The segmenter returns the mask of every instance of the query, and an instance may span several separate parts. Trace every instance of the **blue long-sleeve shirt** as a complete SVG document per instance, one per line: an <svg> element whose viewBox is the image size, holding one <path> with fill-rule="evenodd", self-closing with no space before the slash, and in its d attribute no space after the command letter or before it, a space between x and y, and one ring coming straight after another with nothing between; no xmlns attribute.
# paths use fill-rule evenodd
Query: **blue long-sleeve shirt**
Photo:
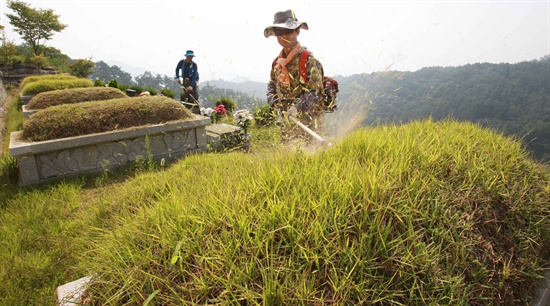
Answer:
<svg viewBox="0 0 550 306"><path fill-rule="evenodd" d="M176 79L180 77L180 69L181 71L181 77L186 78L190 78L190 85L188 86L195 87L197 81L198 75L198 68L197 64L193 61L192 61L188 64L185 63L185 59L183 59L179 61L175 70L176 75Z"/></svg>

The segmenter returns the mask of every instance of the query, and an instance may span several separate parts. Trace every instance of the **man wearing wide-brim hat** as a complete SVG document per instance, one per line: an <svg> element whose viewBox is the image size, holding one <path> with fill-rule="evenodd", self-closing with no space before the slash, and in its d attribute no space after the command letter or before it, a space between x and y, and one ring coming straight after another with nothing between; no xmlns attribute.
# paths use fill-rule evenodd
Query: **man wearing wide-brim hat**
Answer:
<svg viewBox="0 0 550 306"><path fill-rule="evenodd" d="M277 12L274 16L273 24L265 28L264 33L265 37L275 36L282 49L273 62L267 92L268 103L276 113L288 113L289 109L294 106L298 112L297 118L312 130L319 131L321 126L324 113L323 104L323 69L321 64L311 53L306 51L302 60L306 67L300 70L300 60L305 49L297 39L301 29L308 30L309 28L306 22L300 22L292 10L285 11ZM291 139L302 138L307 141L309 136L297 126L288 120L280 121L283 142Z"/></svg>

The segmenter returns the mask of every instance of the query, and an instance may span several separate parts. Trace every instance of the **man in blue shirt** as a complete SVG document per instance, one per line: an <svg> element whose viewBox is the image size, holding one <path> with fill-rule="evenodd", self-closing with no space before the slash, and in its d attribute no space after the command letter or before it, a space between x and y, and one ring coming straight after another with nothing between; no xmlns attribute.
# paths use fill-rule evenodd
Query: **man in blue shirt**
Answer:
<svg viewBox="0 0 550 306"><path fill-rule="evenodd" d="M198 103L199 96L198 95L198 88L197 84L199 79L198 67L196 63L193 61L194 53L192 50L188 50L184 55L185 59L179 61L175 70L175 77L182 86L181 99L182 102L191 103L197 106L190 107L193 113L200 114L200 107Z"/></svg>

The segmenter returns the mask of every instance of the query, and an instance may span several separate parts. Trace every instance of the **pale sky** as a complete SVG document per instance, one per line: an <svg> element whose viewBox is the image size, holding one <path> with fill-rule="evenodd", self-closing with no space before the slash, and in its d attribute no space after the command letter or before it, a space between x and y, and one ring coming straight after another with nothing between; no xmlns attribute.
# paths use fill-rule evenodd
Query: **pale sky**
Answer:
<svg viewBox="0 0 550 306"><path fill-rule="evenodd" d="M528 1L439 1L287 0L195 0L25 0L33 8L52 9L67 28L45 43L58 49L73 59L90 58L94 61L119 62L158 74L172 76L177 63L188 49L194 50L202 82L210 79L245 80L267 82L272 61L279 54L280 48L275 37L265 38L262 31L272 23L274 13L293 8L298 19L308 23L309 30L302 30L298 39L323 63L325 74L346 76L388 70L415 71L425 67L441 66L445 67L479 63L514 63L538 59L550 53L550 0ZM7 38L18 44L22 41L8 22L6 0L1 0L0 24L5 25Z"/></svg>

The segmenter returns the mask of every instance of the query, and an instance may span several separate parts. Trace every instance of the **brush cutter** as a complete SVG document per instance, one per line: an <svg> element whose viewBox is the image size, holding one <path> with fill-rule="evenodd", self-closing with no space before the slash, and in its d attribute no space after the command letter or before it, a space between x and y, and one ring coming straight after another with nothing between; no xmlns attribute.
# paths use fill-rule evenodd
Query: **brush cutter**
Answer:
<svg viewBox="0 0 550 306"><path fill-rule="evenodd" d="M292 121L306 132L316 140L329 147L332 147L333 145L331 142L324 138L319 135L302 123L296 118L297 113L297 109L295 107L291 107L286 113L286 114L291 121Z"/></svg>
<svg viewBox="0 0 550 306"><path fill-rule="evenodd" d="M187 92L183 85L183 81L178 80L178 84L179 82L182 86L182 89L186 91L186 95L192 98L192 100L196 103L191 103L183 101L181 101L179 102L187 106L190 106L191 110L193 111L194 108L198 106L198 113L196 112L193 113L200 114L201 114L200 108L201 110L202 106L200 104L191 93Z"/></svg>

